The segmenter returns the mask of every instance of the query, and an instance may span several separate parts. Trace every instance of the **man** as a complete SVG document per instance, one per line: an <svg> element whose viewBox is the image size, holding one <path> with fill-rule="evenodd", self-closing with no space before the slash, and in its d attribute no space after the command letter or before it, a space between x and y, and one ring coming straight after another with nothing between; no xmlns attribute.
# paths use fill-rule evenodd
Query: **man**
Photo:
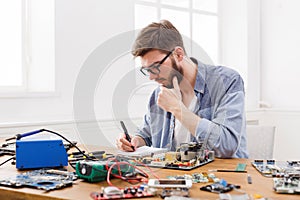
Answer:
<svg viewBox="0 0 300 200"><path fill-rule="evenodd" d="M142 65L141 72L152 80L156 81L161 86L154 90L150 98L148 106L148 111L144 118L144 122L142 126L132 138L130 143L122 133L117 140L117 147L124 151L132 151L136 148L144 145L163 148L174 150L182 143L191 142L203 142L204 147L211 150L214 150L217 157L230 158L247 158L245 124L244 101L244 90L243 81L239 74L235 71L226 67L205 65L193 58L187 58L181 35L175 27L167 20L163 20L158 23L153 23L142 29L135 41L132 51L133 57L140 57Z"/></svg>

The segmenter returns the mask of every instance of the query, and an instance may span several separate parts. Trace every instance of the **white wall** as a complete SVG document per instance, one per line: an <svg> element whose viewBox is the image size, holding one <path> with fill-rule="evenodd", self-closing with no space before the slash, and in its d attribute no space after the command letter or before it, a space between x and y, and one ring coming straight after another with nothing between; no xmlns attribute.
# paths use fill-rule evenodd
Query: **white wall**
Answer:
<svg viewBox="0 0 300 200"><path fill-rule="evenodd" d="M300 14L299 10L300 6L300 1L296 0L262 0L262 24L261 26L262 32L261 36L262 40L261 53L262 61L261 59L262 71L262 100L270 103L273 108L281 109L300 110L300 95L297 88L300 84L299 74L300 74L299 60L300 50L300 26L299 22Z"/></svg>
<svg viewBox="0 0 300 200"><path fill-rule="evenodd" d="M300 1L296 0L262 0L261 3L261 66L261 75L260 79L261 83L261 87L260 100L264 103L266 108L259 111L252 110L248 111L248 119L258 119L261 125L271 125L276 127L275 135L274 158L283 160L290 159L300 159L300 146L298 143L300 136L299 132L300 128L300 95L298 91L298 86L300 86L300 81L299 77L300 71L299 63L300 41L300 26L299 22L300 14L299 10L300 6Z"/></svg>
<svg viewBox="0 0 300 200"><path fill-rule="evenodd" d="M300 2L296 0L225 0L220 3L226 5L234 5L230 10L226 10L220 15L223 16L221 27L232 32L225 33L220 38L225 40L221 45L225 47L221 53L224 64L234 68L243 65L240 72L247 75L248 89L252 87L253 92L250 106L247 112L249 120L259 120L260 125L272 125L276 126L274 157L278 159L299 159L300 146L296 144L300 139L298 131L300 127L300 105L299 107L300 97L296 87L300 84L297 78L300 73L297 60L300 52L300 27L298 21L300 14L297 10L300 6ZM1 135L9 135L41 127L52 128L65 134L77 134L78 130L74 127L73 118L74 120L73 96L77 77L85 61L97 47L118 34L133 30L134 26L134 13L133 0L112 0L108 1L92 0L83 1L79 0L56 0L56 61L57 91L54 95L39 97L35 96L20 98L0 98L0 108L1 112L0 119ZM125 53L112 61L110 68L99 81L95 93L95 114L97 118L103 120L105 130L109 129L106 140L99 139L95 140L91 137L90 142L101 145L107 144L107 139L111 145L119 129L119 125L105 120L121 118L124 116L114 116L111 103L118 80L131 70L131 57ZM128 101L124 106L129 105L130 110L137 109L129 112L131 117L138 117L145 106L138 103L144 101L145 96L136 96ZM85 134L92 136L95 129L91 126L84 124L87 130ZM258 101L265 101L270 108L259 109ZM230 29L232 23L239 24L241 29ZM134 129L133 124L129 124L130 130ZM117 51L116 47L112 48L112 52ZM120 98L120 105L125 102ZM107 123L114 128L107 128ZM85 99L84 94L80 98ZM82 106L83 111L86 106Z"/></svg>
<svg viewBox="0 0 300 200"><path fill-rule="evenodd" d="M221 27L224 32L220 35L222 40L221 63L236 69L240 72L246 82L247 112L247 117L249 121L256 120L262 125L276 126L275 136L274 153L274 158L279 159L300 159L300 146L296 144L300 139L298 131L300 128L300 95L297 91L297 86L300 86L300 81L298 77L300 73L300 68L298 63L300 48L300 27L299 23L300 13L299 14L300 1L294 0L228 0L219 2L223 8L221 14Z"/></svg>
<svg viewBox="0 0 300 200"><path fill-rule="evenodd" d="M39 97L36 93L30 97L16 98L12 97L0 98L0 108L1 112L0 119L0 123L6 123L46 121L72 120L73 116L73 95L76 78L84 62L92 51L99 45L115 35L126 31L133 30L134 26L133 17L133 0L120 1L116 0L105 1L91 0L84 1L78 0L56 0L56 33L55 37L56 41L55 47L56 51L56 83L57 93ZM107 116L107 113L102 112L102 117Z"/></svg>
<svg viewBox="0 0 300 200"><path fill-rule="evenodd" d="M289 111L270 109L262 109L259 111L248 111L247 116L249 120L254 119L259 120L259 124L263 126L275 126L275 136L273 154L274 158L278 160L299 160L300 158L299 152L300 152L299 140L300 138L299 134L300 126L299 120L300 118L300 114L298 111L292 112L294 111Z"/></svg>
<svg viewBox="0 0 300 200"><path fill-rule="evenodd" d="M73 98L77 77L84 63L91 53L99 46L114 36L124 32L133 30L134 26L134 9L133 0L127 0L123 1L115 0L106 1L92 0L57 0L55 6L55 54L56 58L55 62L56 66L56 93L43 95L35 94L19 98L12 97L0 98L0 108L1 112L0 119L1 134L4 136L31 130L40 127L49 127L58 130L62 130L62 134L76 134L81 131L76 130L73 123L74 117ZM95 100L95 104L99 105L104 104L95 110L96 114L99 119L112 119L111 104L111 97L105 98L110 95L111 87L109 86L114 84L113 74L119 77L123 74L118 74L118 71L125 72L133 68L132 63L128 64L131 58L122 65L117 67L112 73L107 75L112 78L102 80L101 85L95 86L101 89L102 95ZM100 138L97 144L104 144L106 141ZM113 52L117 49L109 49L108 47L107 52ZM83 120L87 116L81 116ZM56 123L60 128L56 129ZM89 133L93 132L90 127ZM100 68L102 63L98 63ZM67 127L62 128L63 124ZM97 91L95 91L95 96L97 95ZM82 105L83 110L85 105Z"/></svg>

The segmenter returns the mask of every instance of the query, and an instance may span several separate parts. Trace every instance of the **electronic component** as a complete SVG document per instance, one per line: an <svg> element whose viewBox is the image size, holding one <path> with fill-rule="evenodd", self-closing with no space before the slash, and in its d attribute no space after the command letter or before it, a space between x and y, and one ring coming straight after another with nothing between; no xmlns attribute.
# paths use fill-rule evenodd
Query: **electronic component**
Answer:
<svg viewBox="0 0 300 200"><path fill-rule="evenodd" d="M11 156L15 155L15 143L5 143L1 145L0 150L0 156L5 155L13 155Z"/></svg>
<svg viewBox="0 0 300 200"><path fill-rule="evenodd" d="M68 165L68 159L66 150L64 147L62 140L53 139L55 140L16 140L16 169L28 169L52 167L60 167Z"/></svg>
<svg viewBox="0 0 300 200"><path fill-rule="evenodd" d="M121 199L138 198L151 197L155 194L149 191L142 185L141 186L135 187L129 187L122 189L112 186L104 187L106 188L101 188L101 191L99 192L93 192L89 195L95 200L99 200L114 199Z"/></svg>
<svg viewBox="0 0 300 200"><path fill-rule="evenodd" d="M107 171L105 166L106 164L106 162L102 161L88 161L82 160L84 161L78 161L76 164L76 173L78 176L78 178L84 179L88 181L89 182L97 182L105 180L107 176Z"/></svg>
<svg viewBox="0 0 300 200"><path fill-rule="evenodd" d="M167 178L173 180L188 179L192 180L193 183L200 183L215 182L219 182L220 179L216 177L213 173L209 173L204 172L200 173L193 173L192 175L186 174L183 175L167 176Z"/></svg>
<svg viewBox="0 0 300 200"><path fill-rule="evenodd" d="M192 178L193 182L193 183L197 183L202 182L200 183L207 182L218 182L221 180L214 175L216 174L203 172L201 173L194 173L192 174L193 180Z"/></svg>
<svg viewBox="0 0 300 200"><path fill-rule="evenodd" d="M162 189L162 190L160 194L161 198L165 199L163 198L173 196L182 197L189 197L189 189L187 188L166 188Z"/></svg>
<svg viewBox="0 0 300 200"><path fill-rule="evenodd" d="M296 194L300 194L300 172L296 173L298 174L291 174L284 176L286 177L280 178L273 178L273 187L275 192L278 193L283 193Z"/></svg>
<svg viewBox="0 0 300 200"><path fill-rule="evenodd" d="M15 144L15 148L16 168L19 169L26 169L47 168L67 166L68 164L68 160L66 151L72 147L76 147L76 145L60 134L50 130L43 129L36 130L16 135L5 140L7 141L11 140L16 139L16 143L7 143L7 147L11 144ZM37 133L47 132L53 134L62 138L70 144L69 146L64 145L61 139L54 139L49 137L49 135L43 135L43 137L36 136Z"/></svg>
<svg viewBox="0 0 300 200"><path fill-rule="evenodd" d="M221 181L212 184L201 187L200 190L216 193L225 193L230 191L234 189L235 188L239 189L240 187L240 186L227 183L224 179L219 180Z"/></svg>
<svg viewBox="0 0 300 200"><path fill-rule="evenodd" d="M76 164L76 174L77 174L79 178L87 180L89 182L99 182L107 179L107 168L108 168L115 162L103 161L88 161L84 160L82 161L78 161ZM122 174L131 173L134 171L134 168L128 165L123 164L125 165L119 165ZM113 169L112 170L112 174L119 174L119 171L117 166Z"/></svg>
<svg viewBox="0 0 300 200"><path fill-rule="evenodd" d="M65 187L72 186L73 182L73 181L77 179L77 176L72 172L48 169L49 170L43 169L39 169L41 170L35 170L20 174L16 175L17 176L7 178L0 180L0 184L1 186L5 186L17 188L22 187L29 187L48 191L58 189Z"/></svg>
<svg viewBox="0 0 300 200"><path fill-rule="evenodd" d="M175 180L165 179L149 179L148 184L149 187L162 188L188 188L192 187L192 180L188 179L179 179Z"/></svg>
<svg viewBox="0 0 300 200"><path fill-rule="evenodd" d="M261 160L254 160L254 162L252 162L252 166L262 174L263 176L268 177L273 177L273 186L275 193L279 193L300 194L300 161L289 161Z"/></svg>
<svg viewBox="0 0 300 200"><path fill-rule="evenodd" d="M244 163L238 163L236 167L235 171L243 171L243 173L246 169L246 164Z"/></svg>
<svg viewBox="0 0 300 200"><path fill-rule="evenodd" d="M250 174L247 175L247 180L248 184L252 184L252 178Z"/></svg>
<svg viewBox="0 0 300 200"><path fill-rule="evenodd" d="M5 155L15 155L16 149L16 143L14 142L5 142L7 143L3 143L0 148L0 156ZM68 143L63 143L66 150L67 151L76 145L77 143L76 141L72 141L72 144Z"/></svg>
<svg viewBox="0 0 300 200"><path fill-rule="evenodd" d="M261 160L253 160L255 161L251 163L254 168L260 172L263 176L268 177L283 177L287 174L292 174L300 170L300 161L284 161L266 160L267 161Z"/></svg>
<svg viewBox="0 0 300 200"><path fill-rule="evenodd" d="M228 172L243 173L247 173L246 169L245 171L246 167L246 164L242 163L238 163L236 168L234 170L232 169L211 169L208 171L213 172Z"/></svg>
<svg viewBox="0 0 300 200"><path fill-rule="evenodd" d="M111 186L104 188L104 189L103 191L105 195L109 197L117 195L122 195L122 191L118 188L113 186Z"/></svg>
<svg viewBox="0 0 300 200"><path fill-rule="evenodd" d="M215 157L214 151L209 151L203 147L202 143L190 142L192 143L187 143L181 144L181 147L175 152L167 152L166 153L167 149L153 148L148 147L144 149L155 149L156 153L152 154L148 151L142 153L145 154L142 156L136 152L119 152L118 156L130 159L135 160L137 165L141 165L143 166L163 168L170 169L187 170L191 170L199 167L214 161ZM130 157L126 156L127 154L134 155ZM137 150L142 148L140 146Z"/></svg>

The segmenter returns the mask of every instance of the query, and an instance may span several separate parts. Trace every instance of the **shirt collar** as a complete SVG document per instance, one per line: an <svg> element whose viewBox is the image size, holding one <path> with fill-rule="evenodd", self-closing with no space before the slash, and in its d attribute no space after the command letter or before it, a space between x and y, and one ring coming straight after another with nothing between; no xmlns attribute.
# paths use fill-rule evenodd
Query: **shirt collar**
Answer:
<svg viewBox="0 0 300 200"><path fill-rule="evenodd" d="M194 88L195 91L199 93L204 93L205 83L206 74L205 65L194 58L191 58L191 59L194 63L198 65L198 68L196 78L196 82Z"/></svg>

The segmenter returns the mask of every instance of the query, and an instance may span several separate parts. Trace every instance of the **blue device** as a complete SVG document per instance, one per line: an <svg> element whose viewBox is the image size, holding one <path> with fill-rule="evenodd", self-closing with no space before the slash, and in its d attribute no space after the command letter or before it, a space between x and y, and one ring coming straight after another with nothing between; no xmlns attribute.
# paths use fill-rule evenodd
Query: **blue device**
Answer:
<svg viewBox="0 0 300 200"><path fill-rule="evenodd" d="M16 140L16 169L29 169L40 168L57 167L68 166L68 158L66 150L63 144L62 140Z"/></svg>

